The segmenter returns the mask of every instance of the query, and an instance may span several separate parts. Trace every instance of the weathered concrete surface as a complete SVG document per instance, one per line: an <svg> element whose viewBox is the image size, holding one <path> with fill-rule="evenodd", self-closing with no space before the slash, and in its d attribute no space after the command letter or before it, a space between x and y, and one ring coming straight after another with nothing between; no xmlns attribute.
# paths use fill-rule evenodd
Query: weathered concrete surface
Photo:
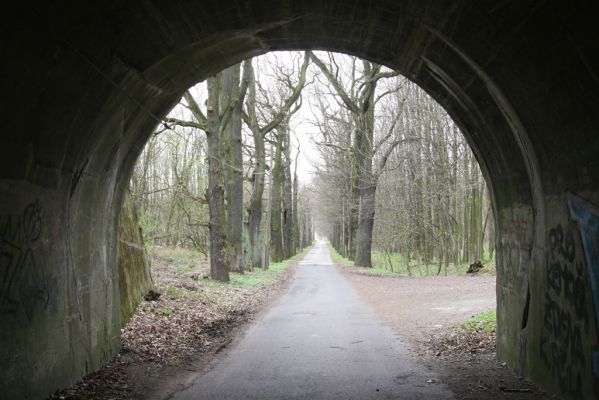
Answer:
<svg viewBox="0 0 599 400"><path fill-rule="evenodd" d="M1 392L9 398L40 398L103 364L118 349L119 307L116 224L125 186L134 162L160 116L165 114L188 86L245 57L279 49L319 48L343 51L386 63L420 84L445 107L462 128L479 161L490 186L497 222L499 355L509 363L542 384L575 400L598 397L597 328L598 294L595 207L599 202L599 27L593 2L525 0L514 2L451 0L271 0L179 2L160 0L125 2L111 0L100 2L25 2L4 11L0 81L4 94L0 154L0 348Z"/></svg>
<svg viewBox="0 0 599 400"><path fill-rule="evenodd" d="M124 326L129 320L142 299L144 295L155 288L151 275L149 261L146 255L142 233L139 224L136 212L129 192L126 192L124 203L119 217L118 226L118 235L119 247L118 262L120 297L120 316L121 326Z"/></svg>

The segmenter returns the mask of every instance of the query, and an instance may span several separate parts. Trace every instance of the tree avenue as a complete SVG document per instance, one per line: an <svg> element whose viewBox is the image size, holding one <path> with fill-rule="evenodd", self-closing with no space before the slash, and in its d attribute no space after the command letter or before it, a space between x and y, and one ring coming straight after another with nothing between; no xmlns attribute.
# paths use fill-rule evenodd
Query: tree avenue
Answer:
<svg viewBox="0 0 599 400"><path fill-rule="evenodd" d="M320 81L330 86L316 93L316 117L318 121L320 162L312 185L318 199L318 230L327 234L334 248L342 255L352 260L356 266L372 267L374 251L379 265L395 272L437 274L478 260L492 259L494 250L494 223L491 205L482 175L475 158L456 125L441 107L413 83L391 71L353 57L328 54L326 61L311 57L326 77Z"/></svg>
<svg viewBox="0 0 599 400"><path fill-rule="evenodd" d="M146 146L136 166L130 186L147 242L157 245L192 247L210 257L210 278L228 282L230 272L241 273L292 257L312 242L315 229L328 237L334 249L361 267L370 267L384 255L389 268L404 268L409 274L419 265L427 267L435 262L437 273L459 263L481 259L493 251L493 216L479 168L460 132L443 110L416 86L393 71L372 62L338 54L308 51L301 53L278 53L251 59L229 67L187 91Z"/></svg>

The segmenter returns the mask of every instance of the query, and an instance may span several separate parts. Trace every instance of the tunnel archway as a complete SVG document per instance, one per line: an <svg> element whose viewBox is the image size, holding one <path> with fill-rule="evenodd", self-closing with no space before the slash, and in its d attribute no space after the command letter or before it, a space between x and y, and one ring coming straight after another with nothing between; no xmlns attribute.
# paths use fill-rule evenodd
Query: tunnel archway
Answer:
<svg viewBox="0 0 599 400"><path fill-rule="evenodd" d="M416 82L444 106L466 135L487 178L497 218L498 304L498 355L512 366L551 389L572 398L592 398L598 386L594 369L597 346L596 316L599 294L594 275L598 256L591 244L597 242L593 228L594 204L599 204L599 136L594 133L599 121L598 34L590 7L532 1L496 3L413 1L251 1L240 3L232 1L180 2L151 1L134 5L116 2L97 4L30 4L16 11L4 27L4 49L9 55L3 66L3 86L11 96L3 110L5 125L0 153L0 221L1 245L0 317L5 328L0 335L3 352L0 359L9 397L41 397L105 363L119 348L118 277L116 270L116 221L124 190L135 161L153 129L189 86L240 60L272 50L315 49L341 51L385 64Z"/></svg>

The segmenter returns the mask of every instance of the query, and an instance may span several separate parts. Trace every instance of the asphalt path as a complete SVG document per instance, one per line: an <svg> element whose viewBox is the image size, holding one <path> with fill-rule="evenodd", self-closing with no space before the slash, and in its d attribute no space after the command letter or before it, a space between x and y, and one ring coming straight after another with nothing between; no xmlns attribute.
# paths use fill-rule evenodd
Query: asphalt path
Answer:
<svg viewBox="0 0 599 400"><path fill-rule="evenodd" d="M323 242L319 242L300 263L288 291L263 318L247 331L245 336L209 372L197 377L189 387L175 394L172 398L177 400L222 399L261 399L361 399L455 399L449 389L441 383L436 375L417 363L404 340L378 319L370 308L361 301L352 287L337 271Z"/></svg>

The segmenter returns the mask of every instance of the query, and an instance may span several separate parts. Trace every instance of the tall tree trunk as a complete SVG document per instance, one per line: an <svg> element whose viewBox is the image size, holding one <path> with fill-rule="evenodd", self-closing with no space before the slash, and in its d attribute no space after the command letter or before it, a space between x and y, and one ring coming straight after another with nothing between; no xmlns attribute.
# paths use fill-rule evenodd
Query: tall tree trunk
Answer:
<svg viewBox="0 0 599 400"><path fill-rule="evenodd" d="M358 160L354 157L351 162L351 170L349 198L348 207L349 205L347 225L347 258L351 260L355 260L356 250L356 242L358 225L359 211L359 171Z"/></svg>
<svg viewBox="0 0 599 400"><path fill-rule="evenodd" d="M357 234L357 247L355 263L356 266L371 268L372 264L371 251L372 253L372 233L374 225L375 209L376 185L370 185L370 187L363 189L360 198L360 215Z"/></svg>
<svg viewBox="0 0 599 400"><path fill-rule="evenodd" d="M207 198L209 207L209 222L211 278L223 281L229 281L229 268L241 271L243 252L243 195L241 137L241 123L242 105L248 84L245 80L239 87L240 66L235 65L208 79L207 83L208 95L206 117L202 112L198 104L189 91L183 96L194 117L194 121L184 121L169 117L168 121L176 125L189 127L206 131L207 136L208 182ZM233 239L233 252L231 253L227 235ZM225 195L228 203L225 208Z"/></svg>
<svg viewBox="0 0 599 400"><path fill-rule="evenodd" d="M243 263L245 270L249 271L253 271L253 263L251 249L249 229L249 210L244 209L243 232Z"/></svg>
<svg viewBox="0 0 599 400"><path fill-rule="evenodd" d="M249 91L247 109L248 107L249 119L248 124L252 133L255 148L254 153L254 168L252 178L252 191L250 199L248 212L249 214L248 219L249 239L250 245L249 250L252 268L264 268L266 265L263 255L264 242L262 233L263 201L266 165L265 144L265 140L263 132L259 129L256 113L256 83L251 60L244 63L244 79L249 79Z"/></svg>
<svg viewBox="0 0 599 400"><path fill-rule="evenodd" d="M282 155L282 175L283 179L282 190L282 231L283 253L283 258L286 259L294 255L292 247L293 224L292 203L292 193L291 168L290 138L288 125L287 124L284 133Z"/></svg>
<svg viewBox="0 0 599 400"><path fill-rule="evenodd" d="M358 117L355 139L355 156L358 175L359 211L356 243L355 266L372 267L371 253L372 241L372 233L374 225L376 184L372 170L373 155L374 107L374 98L377 81L369 83L372 87L367 89L367 93L362 100L361 111ZM366 76L369 76L380 67L365 61L363 63Z"/></svg>
<svg viewBox="0 0 599 400"><path fill-rule="evenodd" d="M207 131L208 145L208 166L209 172L208 197L210 221L209 225L210 241L210 270L211 278L220 281L229 281L229 255L226 234L226 222L224 198L224 192L222 134L220 130L219 101L219 85L218 78L209 78L208 83L208 102L207 119L208 127Z"/></svg>
<svg viewBox="0 0 599 400"><path fill-rule="evenodd" d="M295 164L293 182L292 207L292 254L297 254L299 250L299 230L298 207L298 192L299 186L297 172L297 156L299 156L299 147L298 152L295 160Z"/></svg>
<svg viewBox="0 0 599 400"><path fill-rule="evenodd" d="M467 195L464 198L463 205L463 209L462 248L462 262L470 262L470 247L468 246L470 222L469 194L466 190ZM467 156L465 153L463 161L463 166L464 180L466 187L469 185L469 161Z"/></svg>
<svg viewBox="0 0 599 400"><path fill-rule="evenodd" d="M287 128L281 127L277 132L275 153L274 160L274 165L271 173L272 179L271 201L270 208L270 257L273 262L279 262L283 260L283 250L281 221L282 217L281 200L282 183L283 179L282 156L282 150L284 133L280 131Z"/></svg>
<svg viewBox="0 0 599 400"><path fill-rule="evenodd" d="M222 84L221 96L228 98L229 105L232 109L225 128L226 146L226 160L225 169L226 175L227 223L227 237L230 248L230 271L243 273L244 269L243 262L243 169L242 146L242 119L241 115L244 93L240 84L240 78L241 64L237 64L224 70L220 73Z"/></svg>
<svg viewBox="0 0 599 400"><path fill-rule="evenodd" d="M313 232L313 223L311 214L309 209L306 209L304 213L304 215L303 234L302 232L303 238L304 248L308 246L312 243L314 239Z"/></svg>
<svg viewBox="0 0 599 400"><path fill-rule="evenodd" d="M481 260L481 240L482 236L481 232L482 224L482 212L480 190L478 187L479 181L478 171L475 158L472 158L471 163L471 179L470 183L471 187L470 222L469 240L470 254L473 261Z"/></svg>
<svg viewBox="0 0 599 400"><path fill-rule="evenodd" d="M452 259L456 269L460 261L460 233L461 231L459 223L460 206L460 202L457 197L458 189L458 138L459 132L457 127L453 125L452 134L452 190L453 204L452 211L453 209L455 231L453 235Z"/></svg>

